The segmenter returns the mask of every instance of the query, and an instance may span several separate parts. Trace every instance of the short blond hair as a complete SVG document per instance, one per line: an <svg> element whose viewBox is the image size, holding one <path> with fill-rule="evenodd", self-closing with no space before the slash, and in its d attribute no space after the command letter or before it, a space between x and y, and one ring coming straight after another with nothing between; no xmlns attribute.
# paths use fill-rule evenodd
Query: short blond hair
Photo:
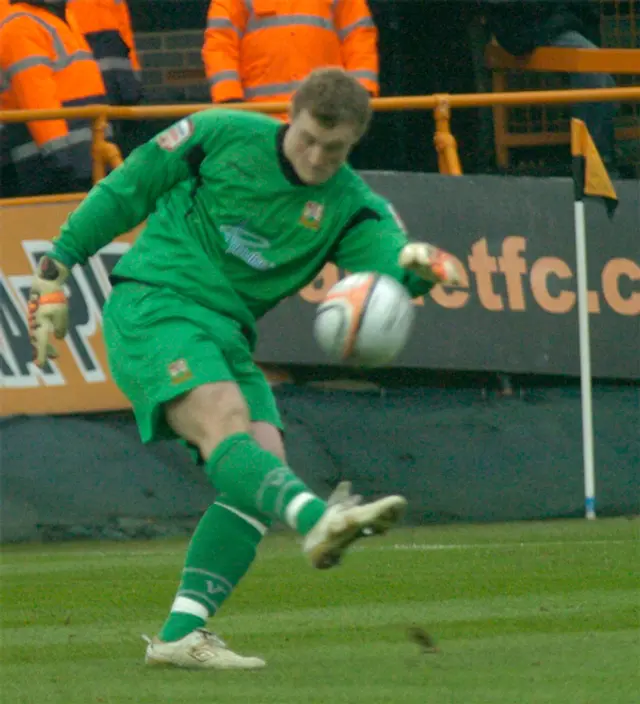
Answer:
<svg viewBox="0 0 640 704"><path fill-rule="evenodd" d="M293 96L291 113L293 118L305 110L324 127L332 128L340 124L352 124L361 134L365 133L370 122L372 113L369 94L358 81L341 68L324 68L314 70L303 82Z"/></svg>

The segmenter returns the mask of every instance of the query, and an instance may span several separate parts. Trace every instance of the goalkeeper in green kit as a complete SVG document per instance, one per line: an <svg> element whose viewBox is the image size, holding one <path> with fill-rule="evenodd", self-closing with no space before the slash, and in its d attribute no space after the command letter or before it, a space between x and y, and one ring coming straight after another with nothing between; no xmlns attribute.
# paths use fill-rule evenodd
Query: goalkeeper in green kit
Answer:
<svg viewBox="0 0 640 704"><path fill-rule="evenodd" d="M56 354L48 339L51 331L60 339L66 334L67 306L63 286L72 265L81 264L109 242L146 220L142 233L111 274L113 289L104 309L104 333L112 376L131 402L143 442L177 437L197 450L218 497L201 518L189 546L177 594L158 636L148 640L146 663L198 669L260 668L264 660L235 653L204 627L248 570L260 541L273 521L280 520L303 536L303 550L314 567L324 569L337 564L346 548L364 533L383 533L401 517L407 501L395 495L366 504L340 490L326 502L311 492L286 463L281 421L271 389L251 356L256 343L256 321L280 301L310 283L328 260L351 272L374 271L395 277L414 296L423 294L440 281L456 283L456 270L447 254L426 243L410 243L387 201L375 194L345 163L350 151L367 129L371 114L368 93L342 69L323 69L310 74L294 95L289 126L261 114L219 109L206 110L180 121L134 151L121 166L96 185L63 226L50 255L41 259L34 278L29 303L31 339L39 366Z"/></svg>

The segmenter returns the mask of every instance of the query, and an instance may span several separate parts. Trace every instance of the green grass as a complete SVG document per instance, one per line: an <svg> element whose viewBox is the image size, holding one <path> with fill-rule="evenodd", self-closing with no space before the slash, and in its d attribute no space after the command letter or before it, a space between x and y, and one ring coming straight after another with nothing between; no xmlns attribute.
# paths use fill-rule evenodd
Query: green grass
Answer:
<svg viewBox="0 0 640 704"><path fill-rule="evenodd" d="M0 701L7 704L317 704L637 704L640 700L640 520L613 519L475 526L431 527L396 531L386 537L361 542L339 569L317 573L306 566L295 538L279 534L267 539L253 570L211 625L238 652L265 656L269 667L259 672L209 673L144 668L142 633L154 634L163 620L179 577L185 542L172 540L137 543L92 543L9 547L2 550L2 632ZM438 653L425 653L406 636L408 627L418 625L437 639Z"/></svg>

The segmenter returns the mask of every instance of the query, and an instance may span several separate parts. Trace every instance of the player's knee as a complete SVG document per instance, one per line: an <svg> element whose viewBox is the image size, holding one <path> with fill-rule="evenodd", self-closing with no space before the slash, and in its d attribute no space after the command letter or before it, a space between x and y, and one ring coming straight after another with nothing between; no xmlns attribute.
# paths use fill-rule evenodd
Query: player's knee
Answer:
<svg viewBox="0 0 640 704"><path fill-rule="evenodd" d="M167 422L178 435L197 447L204 458L208 458L220 442L230 435L238 433L249 433L251 429L246 403L237 385L231 382L202 385L168 404L166 410Z"/></svg>

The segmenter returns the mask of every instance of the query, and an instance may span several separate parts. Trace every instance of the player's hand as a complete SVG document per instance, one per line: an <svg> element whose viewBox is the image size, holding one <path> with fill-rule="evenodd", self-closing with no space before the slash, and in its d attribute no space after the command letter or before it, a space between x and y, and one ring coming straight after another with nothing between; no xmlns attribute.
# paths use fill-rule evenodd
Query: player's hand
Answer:
<svg viewBox="0 0 640 704"><path fill-rule="evenodd" d="M444 251L428 243L410 243L405 246L399 255L399 263L401 267L413 272L420 277L436 284L440 283L456 285L461 281L460 273L453 257Z"/></svg>
<svg viewBox="0 0 640 704"><path fill-rule="evenodd" d="M56 350L49 342L49 337L52 331L56 339L64 339L68 329L68 304L63 287L70 271L62 264L44 255L39 262L34 277L29 295L28 308L28 320L30 340L34 351L34 361L38 367L43 367L48 360L59 356Z"/></svg>

